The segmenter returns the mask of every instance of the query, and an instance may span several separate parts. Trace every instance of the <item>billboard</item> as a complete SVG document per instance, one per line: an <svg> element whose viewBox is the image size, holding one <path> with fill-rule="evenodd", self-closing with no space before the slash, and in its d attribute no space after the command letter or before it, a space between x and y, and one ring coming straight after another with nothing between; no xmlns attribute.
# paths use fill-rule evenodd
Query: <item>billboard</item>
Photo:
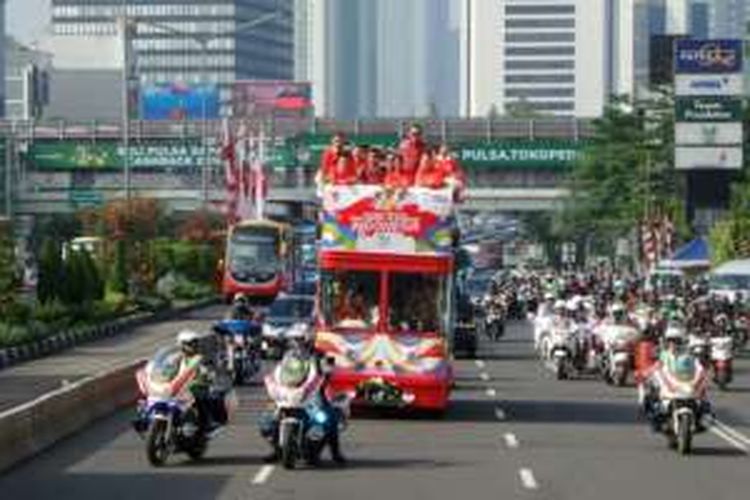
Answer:
<svg viewBox="0 0 750 500"><path fill-rule="evenodd" d="M731 39L723 39L703 40L686 38L677 40L675 44L675 73L680 74L688 73L692 74L709 73L707 74L738 73L742 71L743 63L743 48L741 40Z"/></svg>
<svg viewBox="0 0 750 500"><path fill-rule="evenodd" d="M187 120L218 119L220 111L219 91L217 85L189 85L177 83L153 84L144 86L141 90L140 97L140 107L142 120Z"/></svg>
<svg viewBox="0 0 750 500"><path fill-rule="evenodd" d="M734 121L738 122L742 121L742 100L738 97L698 96L696 97L677 97L675 100L675 118L677 122L721 122Z"/></svg>
<svg viewBox="0 0 750 500"><path fill-rule="evenodd" d="M688 170L693 169L738 169L742 167L743 153L741 146L709 147L686 147L678 146L675 150L675 168Z"/></svg>
<svg viewBox="0 0 750 500"><path fill-rule="evenodd" d="M585 141L562 140L510 140L506 141L481 141L452 144L453 154L464 166L498 169L563 169L571 167L580 159L587 144ZM320 157L331 141L332 134L306 134L295 137L273 151L271 164L277 168L299 165L319 165ZM352 141L358 144L365 144L375 147L390 148L398 145L400 139L394 134L363 134L352 137Z"/></svg>
<svg viewBox="0 0 750 500"><path fill-rule="evenodd" d="M722 96L733 96L740 95L743 90L743 74L719 74L713 75L691 74L677 74L675 77L675 94L679 96L703 96L707 95Z"/></svg>
<svg viewBox="0 0 750 500"><path fill-rule="evenodd" d="M237 81L232 86L232 106L235 117L252 117L293 116L306 115L313 110L312 88L310 82L298 82L278 80L253 80L251 81Z"/></svg>
<svg viewBox="0 0 750 500"><path fill-rule="evenodd" d="M124 165L124 148L118 141L36 141L30 145L23 157L32 169L45 170L96 170L121 169ZM129 146L130 167L134 169L186 169L202 167L207 160L212 165L218 165L219 161L213 146L205 146L197 141L163 140L135 143Z"/></svg>

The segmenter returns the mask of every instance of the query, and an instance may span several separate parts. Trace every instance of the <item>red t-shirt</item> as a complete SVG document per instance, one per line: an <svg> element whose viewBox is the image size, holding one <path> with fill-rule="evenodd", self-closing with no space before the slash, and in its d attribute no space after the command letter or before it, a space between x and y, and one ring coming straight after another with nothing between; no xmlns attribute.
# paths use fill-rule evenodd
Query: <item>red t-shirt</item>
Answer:
<svg viewBox="0 0 750 500"><path fill-rule="evenodd" d="M354 161L351 158L345 157L343 158L339 158L336 162L331 177L333 183L337 185L350 185L358 183L358 177ZM338 165L342 161L346 162L343 168Z"/></svg>
<svg viewBox="0 0 750 500"><path fill-rule="evenodd" d="M416 172L418 168L423 154L425 150L425 142L420 139L406 138L401 143L399 147L400 153L407 171L412 171Z"/></svg>

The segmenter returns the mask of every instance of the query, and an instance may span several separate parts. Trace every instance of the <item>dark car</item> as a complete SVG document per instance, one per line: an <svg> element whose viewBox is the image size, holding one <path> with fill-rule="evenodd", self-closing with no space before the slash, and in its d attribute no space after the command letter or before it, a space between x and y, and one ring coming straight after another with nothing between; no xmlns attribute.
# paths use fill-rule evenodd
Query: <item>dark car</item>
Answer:
<svg viewBox="0 0 750 500"><path fill-rule="evenodd" d="M287 346L293 343L307 344L312 341L315 306L315 300L313 296L305 295L280 295L270 306L264 320L262 335L262 342L264 353L267 358L276 359L280 358Z"/></svg>

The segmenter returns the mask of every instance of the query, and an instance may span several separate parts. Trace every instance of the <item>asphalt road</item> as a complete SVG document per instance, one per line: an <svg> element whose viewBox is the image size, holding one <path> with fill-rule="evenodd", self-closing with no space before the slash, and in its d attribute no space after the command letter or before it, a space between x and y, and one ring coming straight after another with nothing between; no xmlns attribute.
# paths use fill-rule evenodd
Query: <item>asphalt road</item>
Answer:
<svg viewBox="0 0 750 500"><path fill-rule="evenodd" d="M269 451L256 432L256 419L265 401L260 387L241 390L241 407L233 426L212 442L205 461L196 464L176 456L168 466L158 470L148 467L141 440L128 427L129 412L118 413L0 478L1 498L158 499L250 498L254 500L309 499L333 500L344 499L547 499L606 500L659 499L743 500L750 497L750 369L750 358L737 360L737 378L730 393L714 394L720 420L732 427L730 431L712 431L695 437L695 454L685 458L668 449L664 438L650 433L645 423L637 421L634 388L613 389L594 379L556 381L537 363L531 351L529 326L519 323L509 328L507 338L496 344L483 343L480 360L457 362L458 381L451 408L442 419L417 418L395 419L371 414L353 421L342 442L351 463L345 468L326 467L291 471L263 464L261 457Z"/></svg>
<svg viewBox="0 0 750 500"><path fill-rule="evenodd" d="M141 358L147 358L153 354L159 345L174 341L177 332L183 328L193 328L198 329L210 327L212 320L219 319L225 310L224 306L214 306L191 312L180 318L146 325L124 332L112 337L96 341L43 358L23 363L0 371L0 412L33 399L60 386L129 362Z"/></svg>

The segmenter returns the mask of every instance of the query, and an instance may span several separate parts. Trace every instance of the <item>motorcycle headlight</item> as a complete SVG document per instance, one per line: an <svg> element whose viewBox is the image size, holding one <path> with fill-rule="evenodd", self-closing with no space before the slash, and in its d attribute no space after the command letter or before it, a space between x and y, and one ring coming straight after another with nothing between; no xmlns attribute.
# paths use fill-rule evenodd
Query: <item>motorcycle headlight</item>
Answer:
<svg viewBox="0 0 750 500"><path fill-rule="evenodd" d="M322 410L316 410L313 415L313 421L320 425L324 425L327 421L328 420L328 416L326 412Z"/></svg>

